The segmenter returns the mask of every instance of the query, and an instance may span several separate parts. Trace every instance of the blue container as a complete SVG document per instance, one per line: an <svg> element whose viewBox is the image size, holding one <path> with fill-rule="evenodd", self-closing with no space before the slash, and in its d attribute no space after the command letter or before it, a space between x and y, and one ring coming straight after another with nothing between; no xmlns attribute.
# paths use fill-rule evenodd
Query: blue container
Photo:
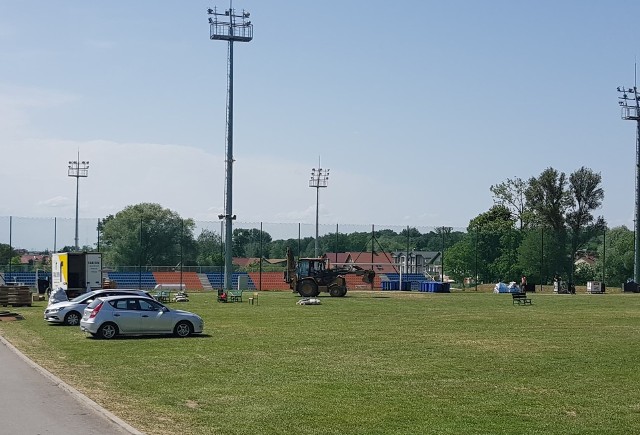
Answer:
<svg viewBox="0 0 640 435"><path fill-rule="evenodd" d="M395 290L399 290L399 281L383 281L382 284L382 290L388 290L390 291Z"/></svg>
<svg viewBox="0 0 640 435"><path fill-rule="evenodd" d="M442 293L450 293L450 283L437 282L433 281L423 281L418 284L420 284L419 291L423 292Z"/></svg>

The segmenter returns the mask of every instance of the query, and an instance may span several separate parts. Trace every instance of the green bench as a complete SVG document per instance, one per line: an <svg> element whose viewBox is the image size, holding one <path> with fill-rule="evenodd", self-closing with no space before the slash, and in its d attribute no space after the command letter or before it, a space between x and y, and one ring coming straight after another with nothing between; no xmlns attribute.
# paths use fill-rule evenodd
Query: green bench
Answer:
<svg viewBox="0 0 640 435"><path fill-rule="evenodd" d="M242 295L243 291L241 290L230 290L228 293L228 301L231 302L242 302Z"/></svg>

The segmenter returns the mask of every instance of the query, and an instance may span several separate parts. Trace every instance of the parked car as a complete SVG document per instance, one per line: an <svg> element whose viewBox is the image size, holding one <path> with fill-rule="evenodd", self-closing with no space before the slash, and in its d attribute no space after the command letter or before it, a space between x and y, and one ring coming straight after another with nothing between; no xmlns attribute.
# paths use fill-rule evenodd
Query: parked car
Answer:
<svg viewBox="0 0 640 435"><path fill-rule="evenodd" d="M156 300L138 296L114 296L96 299L85 308L80 324L81 330L87 332L93 336L104 339L110 339L118 335L174 334L179 337L187 337L193 334L202 333L204 325L203 319L196 314L187 311L170 309Z"/></svg>
<svg viewBox="0 0 640 435"><path fill-rule="evenodd" d="M115 289L105 289L103 290L96 290L88 292L70 300L54 303L48 306L44 312L44 318L47 322L52 323L64 324L74 326L79 325L84 309L92 302L99 297L122 295L135 295L152 298L151 294L145 291L137 290Z"/></svg>

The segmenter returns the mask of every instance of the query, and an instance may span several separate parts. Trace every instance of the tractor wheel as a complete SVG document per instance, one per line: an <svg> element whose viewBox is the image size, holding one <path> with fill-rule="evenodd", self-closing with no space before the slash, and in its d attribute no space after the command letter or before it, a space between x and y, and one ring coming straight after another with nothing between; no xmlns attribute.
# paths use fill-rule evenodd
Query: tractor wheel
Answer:
<svg viewBox="0 0 640 435"><path fill-rule="evenodd" d="M332 297L344 297L347 291L346 287L335 284L333 284L329 286L329 292Z"/></svg>
<svg viewBox="0 0 640 435"><path fill-rule="evenodd" d="M301 297L314 297L318 296L319 292L316 282L310 279L306 279L298 283L297 290Z"/></svg>

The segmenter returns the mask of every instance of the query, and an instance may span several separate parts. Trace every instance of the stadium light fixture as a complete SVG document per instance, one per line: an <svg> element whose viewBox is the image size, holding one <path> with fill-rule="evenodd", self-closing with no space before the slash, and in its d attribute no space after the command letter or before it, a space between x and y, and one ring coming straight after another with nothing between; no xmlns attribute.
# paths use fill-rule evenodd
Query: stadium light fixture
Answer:
<svg viewBox="0 0 640 435"><path fill-rule="evenodd" d="M634 265L633 280L637 286L639 282L640 266L640 200L640 152L640 95L634 79L634 88L617 87L617 91L622 95L618 97L618 103L621 109L621 118L624 120L636 121L636 171L635 194L635 208L634 231L635 242L634 245Z"/></svg>
<svg viewBox="0 0 640 435"><path fill-rule="evenodd" d="M328 185L329 174L330 170L321 168L319 161L318 169L313 168L311 172L311 177L309 183L309 187L316 188L316 211L315 234L315 257L317 258L319 255L319 240L318 242L319 234L319 188L326 188Z"/></svg>
<svg viewBox="0 0 640 435"><path fill-rule="evenodd" d="M247 20L249 13L243 10L241 14L237 14L230 3L230 7L223 12L218 12L217 7L207 9L207 13L212 16L208 18L210 29L210 39L228 41L227 76L226 139L225 208L223 217L225 222L225 243L224 288L227 292L232 289L232 275L233 271L232 258L232 222L235 218L232 212L233 149L233 42L250 42L253 38L253 25Z"/></svg>
<svg viewBox="0 0 640 435"><path fill-rule="evenodd" d="M79 251L78 223L79 225L79 178L84 178L88 177L89 161L80 161L79 154L78 150L78 159L74 161L69 161L68 168L68 177L76 177L76 193L75 216L75 251Z"/></svg>

